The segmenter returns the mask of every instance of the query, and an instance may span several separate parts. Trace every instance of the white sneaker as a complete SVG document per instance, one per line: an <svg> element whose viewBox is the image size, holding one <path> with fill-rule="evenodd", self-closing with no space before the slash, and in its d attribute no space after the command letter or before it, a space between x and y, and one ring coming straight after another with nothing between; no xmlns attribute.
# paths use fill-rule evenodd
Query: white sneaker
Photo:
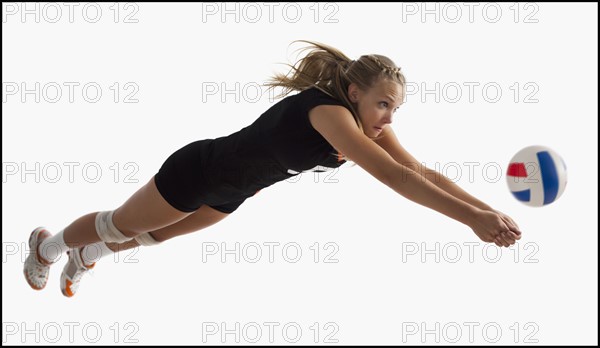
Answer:
<svg viewBox="0 0 600 348"><path fill-rule="evenodd" d="M61 290L64 296L71 297L75 295L79 286L82 276L94 267L95 263L91 265L85 265L81 257L82 248L77 248L75 249L70 249L67 253L69 257L67 263L63 269L60 280Z"/></svg>
<svg viewBox="0 0 600 348"><path fill-rule="evenodd" d="M38 248L41 242L47 238L51 237L51 233L43 227L37 227L31 234L28 242L30 250L30 254L26 259L24 265L24 275L29 285L36 290L42 290L47 284L49 273L49 269L52 264L40 257Z"/></svg>

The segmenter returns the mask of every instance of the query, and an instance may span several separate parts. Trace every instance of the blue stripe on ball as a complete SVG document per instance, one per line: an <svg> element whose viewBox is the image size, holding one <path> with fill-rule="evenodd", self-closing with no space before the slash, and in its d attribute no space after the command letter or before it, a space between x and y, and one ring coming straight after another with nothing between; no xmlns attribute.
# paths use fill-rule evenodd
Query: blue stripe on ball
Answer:
<svg viewBox="0 0 600 348"><path fill-rule="evenodd" d="M548 151L542 151L537 153L538 161L539 161L544 191L544 205L551 203L556 199L558 193L559 187L559 180L557 171L555 165L554 161Z"/></svg>
<svg viewBox="0 0 600 348"><path fill-rule="evenodd" d="M512 191L512 193L515 197L517 199L520 201L527 202L529 202L531 197L531 190L529 189L521 191Z"/></svg>

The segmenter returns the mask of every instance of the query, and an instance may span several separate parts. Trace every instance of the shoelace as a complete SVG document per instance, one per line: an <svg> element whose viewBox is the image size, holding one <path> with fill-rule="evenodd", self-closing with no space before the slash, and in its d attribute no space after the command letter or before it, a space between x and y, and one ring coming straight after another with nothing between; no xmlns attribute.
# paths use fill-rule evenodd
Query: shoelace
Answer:
<svg viewBox="0 0 600 348"><path fill-rule="evenodd" d="M89 273L93 278L94 274L94 270L86 267L85 266L77 269L75 273L71 279L72 284L70 289L74 292L76 292L79 286L81 278L82 278L84 274Z"/></svg>
<svg viewBox="0 0 600 348"><path fill-rule="evenodd" d="M39 262L35 256L36 255L33 255L28 263L29 273L30 273L32 277L36 277L41 279L45 278L45 274L47 271L49 266L43 264Z"/></svg>

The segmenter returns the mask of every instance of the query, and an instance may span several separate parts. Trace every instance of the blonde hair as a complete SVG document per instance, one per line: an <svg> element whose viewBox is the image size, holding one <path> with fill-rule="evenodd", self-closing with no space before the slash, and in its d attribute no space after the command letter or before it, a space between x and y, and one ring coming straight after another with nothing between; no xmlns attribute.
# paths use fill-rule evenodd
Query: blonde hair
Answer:
<svg viewBox="0 0 600 348"><path fill-rule="evenodd" d="M292 42L306 42L310 46L299 49L300 52L309 51L304 57L300 59L293 65L287 64L291 69L287 74L276 73L265 85L270 89L281 86L284 90L276 97L283 97L294 91L302 91L314 87L342 102L344 106L350 110L360 130L364 133L364 129L355 107L356 104L351 102L348 97L348 86L353 82L362 90L368 90L383 78L398 83L405 89L405 78L393 61L386 56L375 54L362 55L358 60L353 60L337 49L321 43L303 40L297 40ZM381 139L379 136L371 140ZM343 159L348 159L343 155Z"/></svg>

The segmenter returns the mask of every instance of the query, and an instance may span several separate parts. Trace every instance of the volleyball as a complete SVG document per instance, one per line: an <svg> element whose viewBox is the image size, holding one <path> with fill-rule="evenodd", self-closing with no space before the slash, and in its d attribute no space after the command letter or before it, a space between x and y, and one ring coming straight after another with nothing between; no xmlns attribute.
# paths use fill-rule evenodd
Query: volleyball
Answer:
<svg viewBox="0 0 600 348"><path fill-rule="evenodd" d="M567 171L565 162L555 151L545 146L536 145L524 148L515 154L509 163L507 170L507 181L509 189L514 197L519 201L529 206L538 207L544 206L555 202L563 193L565 189L567 181Z"/></svg>

